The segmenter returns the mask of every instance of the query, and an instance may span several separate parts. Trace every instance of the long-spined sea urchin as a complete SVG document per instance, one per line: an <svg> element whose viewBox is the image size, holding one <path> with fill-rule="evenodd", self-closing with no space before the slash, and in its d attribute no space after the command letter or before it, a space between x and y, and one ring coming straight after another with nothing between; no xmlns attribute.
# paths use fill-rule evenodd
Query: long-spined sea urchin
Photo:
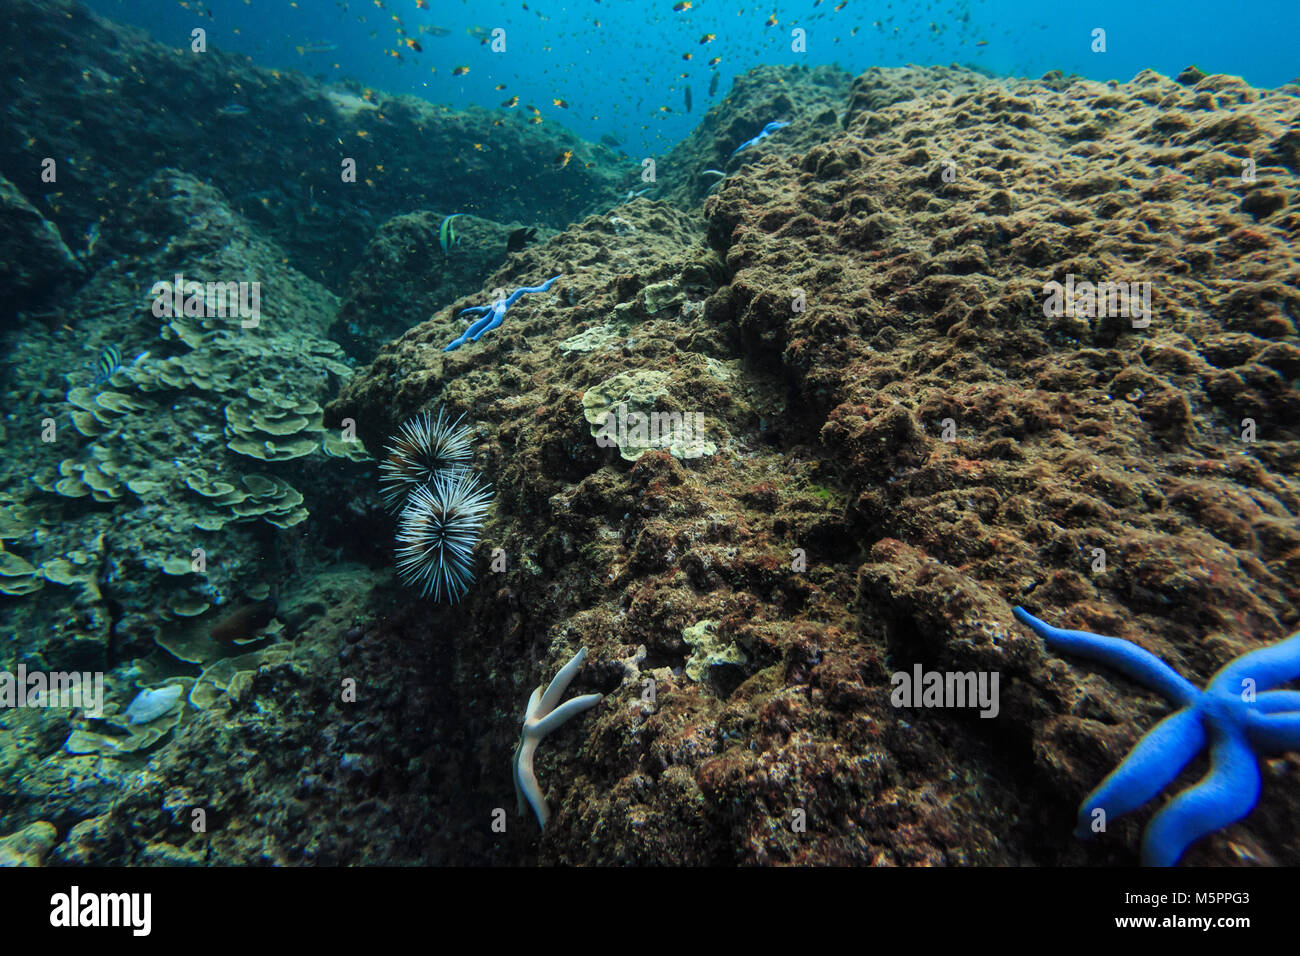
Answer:
<svg viewBox="0 0 1300 956"><path fill-rule="evenodd" d="M463 414L452 423L444 408L439 408L436 419L429 411L410 419L400 427L392 445L386 448L387 456L379 467L382 499L385 507L394 512L403 508L411 494L419 487L431 483L440 473L462 471L468 467L472 433L469 426L462 426Z"/></svg>
<svg viewBox="0 0 1300 956"><path fill-rule="evenodd" d="M470 564L486 510L492 497L490 486L481 486L476 475L468 471L445 471L437 474L428 484L417 487L410 495L407 505L400 515L397 535L397 572L406 584L421 587L423 596L433 595L440 602L445 595L450 604L458 601L468 589L474 578Z"/></svg>

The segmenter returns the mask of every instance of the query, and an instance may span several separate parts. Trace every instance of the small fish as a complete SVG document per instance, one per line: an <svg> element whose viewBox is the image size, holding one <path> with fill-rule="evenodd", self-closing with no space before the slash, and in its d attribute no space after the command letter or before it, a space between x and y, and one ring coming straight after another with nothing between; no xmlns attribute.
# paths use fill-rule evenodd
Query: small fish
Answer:
<svg viewBox="0 0 1300 956"><path fill-rule="evenodd" d="M251 643L265 636L262 632L274 617L277 610L277 599L272 596L262 600L245 604L231 611L210 627L208 635L212 640L224 646L243 645Z"/></svg>
<svg viewBox="0 0 1300 956"><path fill-rule="evenodd" d="M183 688L181 684L173 684L162 688L142 690L134 699L125 712L128 724L132 725L149 723L163 716L173 710L180 698Z"/></svg>
<svg viewBox="0 0 1300 956"><path fill-rule="evenodd" d="M770 27L778 24L779 22L774 13L767 20L764 25Z"/></svg>
<svg viewBox="0 0 1300 956"><path fill-rule="evenodd" d="M685 111L689 113L692 109L692 95L690 86L688 84L684 89L684 99Z"/></svg>
<svg viewBox="0 0 1300 956"><path fill-rule="evenodd" d="M682 12L690 10L693 4L685 0L676 4L672 8L674 12Z"/></svg>
<svg viewBox="0 0 1300 956"><path fill-rule="evenodd" d="M517 106L520 98L516 95L500 103L501 107L509 109Z"/></svg>
<svg viewBox="0 0 1300 956"><path fill-rule="evenodd" d="M708 95L711 97L715 95L719 86L720 74L716 72L712 76L709 86Z"/></svg>
<svg viewBox="0 0 1300 956"><path fill-rule="evenodd" d="M986 40L976 41L975 45L978 47L983 47L988 45L989 41Z"/></svg>
<svg viewBox="0 0 1300 956"><path fill-rule="evenodd" d="M497 91L504 91L508 86L504 83L499 83L493 88Z"/></svg>
<svg viewBox="0 0 1300 956"><path fill-rule="evenodd" d="M451 246L460 244L460 239L455 230L453 220L463 214L452 214L444 218L441 223L439 233L439 241L445 257L449 254Z"/></svg>
<svg viewBox="0 0 1300 956"><path fill-rule="evenodd" d="M218 115L225 116L243 116L250 113L250 109L242 104L236 103L231 103L217 110Z"/></svg>
<svg viewBox="0 0 1300 956"><path fill-rule="evenodd" d="M117 371L122 367L122 362L120 352L115 346L110 345L103 349L97 359L94 367L95 373L93 384L98 385L107 382L112 376Z"/></svg>
<svg viewBox="0 0 1300 956"><path fill-rule="evenodd" d="M553 103L557 108L567 109L569 105L567 102L562 99L558 98L553 98Z"/></svg>
<svg viewBox="0 0 1300 956"><path fill-rule="evenodd" d="M722 58L721 56L716 56L708 61L707 66L713 67L720 63Z"/></svg>
<svg viewBox="0 0 1300 956"><path fill-rule="evenodd" d="M322 41L309 43L296 47L297 52L301 55L314 54L332 52L338 49L338 44L334 42Z"/></svg>
<svg viewBox="0 0 1300 956"><path fill-rule="evenodd" d="M454 68L452 72L452 76L461 76L470 72L470 67L462 65Z"/></svg>
<svg viewBox="0 0 1300 956"><path fill-rule="evenodd" d="M114 346L109 346L102 351L94 366L95 374L92 384L97 385L107 382L115 372L127 367L133 368L140 365L151 356L151 351L145 351L137 355L127 366L122 364L119 351Z"/></svg>
<svg viewBox="0 0 1300 956"><path fill-rule="evenodd" d="M699 44L702 45L712 42L716 38L716 34L712 33L705 33L699 41Z"/></svg>
<svg viewBox="0 0 1300 956"><path fill-rule="evenodd" d="M491 32L488 28L478 25L467 28L465 32L472 37L479 39L481 43L485 44L490 40Z"/></svg>
<svg viewBox="0 0 1300 956"><path fill-rule="evenodd" d="M441 38L450 35L451 31L449 29L438 26L430 25L420 25L419 29L421 33L428 34L437 38Z"/></svg>
<svg viewBox="0 0 1300 956"><path fill-rule="evenodd" d="M537 231L535 227L525 227L513 231L508 235L507 248L507 253L521 250L525 248L526 244L534 239Z"/></svg>
<svg viewBox="0 0 1300 956"><path fill-rule="evenodd" d="M689 61L693 58L693 54L689 52L682 54L682 60Z"/></svg>
<svg viewBox="0 0 1300 956"><path fill-rule="evenodd" d="M565 150L556 157L555 162L555 168L557 171L566 167L572 158L573 152L572 150Z"/></svg>
<svg viewBox="0 0 1300 956"><path fill-rule="evenodd" d="M527 104L525 109L536 116L540 116L540 110L531 104Z"/></svg>
<svg viewBox="0 0 1300 956"><path fill-rule="evenodd" d="M407 47L418 53L423 51L421 46L415 39L407 37L404 41Z"/></svg>
<svg viewBox="0 0 1300 956"><path fill-rule="evenodd" d="M428 0L415 0L418 9L429 9L429 5Z"/></svg>

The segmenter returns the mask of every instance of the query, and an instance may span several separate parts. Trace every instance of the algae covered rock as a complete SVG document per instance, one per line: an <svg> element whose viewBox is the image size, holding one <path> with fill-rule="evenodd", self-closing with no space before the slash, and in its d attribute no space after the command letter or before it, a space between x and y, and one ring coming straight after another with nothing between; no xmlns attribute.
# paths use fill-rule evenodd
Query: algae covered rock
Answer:
<svg viewBox="0 0 1300 956"><path fill-rule="evenodd" d="M31 309L41 306L56 286L80 276L83 270L81 265L66 246L56 226L47 220L7 178L0 176L0 304L0 319L20 308Z"/></svg>
<svg viewBox="0 0 1300 956"><path fill-rule="evenodd" d="M472 215L456 215L446 236L441 226L451 213L421 211L393 217L378 228L350 278L337 315L329 334L353 356L364 361L370 360L382 345L427 319L432 313L475 291L485 277L506 261L508 236L515 227Z"/></svg>
<svg viewBox="0 0 1300 956"><path fill-rule="evenodd" d="M37 821L16 832L0 838L0 867L30 867L41 866L47 854L58 842L58 831L54 825L46 821Z"/></svg>

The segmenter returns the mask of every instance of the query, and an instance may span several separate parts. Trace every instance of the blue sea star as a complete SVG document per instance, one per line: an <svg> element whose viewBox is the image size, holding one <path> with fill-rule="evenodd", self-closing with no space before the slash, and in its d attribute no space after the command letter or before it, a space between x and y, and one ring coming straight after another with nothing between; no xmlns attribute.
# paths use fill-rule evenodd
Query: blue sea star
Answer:
<svg viewBox="0 0 1300 956"><path fill-rule="evenodd" d="M494 329L501 325L507 310L525 294L547 291L562 276L558 275L535 287L520 287L508 296L489 305L470 307L461 311L461 315L472 314L482 316L468 327L465 332L446 346L443 352L449 352L463 345L466 341L475 342L485 333Z"/></svg>
<svg viewBox="0 0 1300 956"><path fill-rule="evenodd" d="M1018 620L1036 632L1053 651L1076 654L1111 667L1164 696L1179 709L1162 720L1138 742L1128 756L1080 805L1076 837L1089 838L1095 820L1104 831L1106 821L1141 807L1172 782L1197 753L1209 744L1211 768L1199 783L1177 795L1151 818L1143 837L1141 856L1144 866L1173 866L1193 842L1248 815L1257 804L1261 783L1256 755L1300 750L1300 691L1267 690L1300 677L1300 632L1279 643L1247 653L1220 668L1202 692L1152 653L1126 640L1054 628L1017 606L1013 611Z"/></svg>
<svg viewBox="0 0 1300 956"><path fill-rule="evenodd" d="M533 764L536 748L541 739L562 725L573 716L598 704L602 698L602 694L589 694L573 698L561 704L560 700L587 656L583 647L561 668L544 692L540 684L533 692L526 708L521 736L514 755L514 776L519 815L525 814L525 803L531 805L541 826L544 830L551 815L540 786L536 778Z"/></svg>
<svg viewBox="0 0 1300 956"><path fill-rule="evenodd" d="M790 125L790 121L783 121L775 120L768 123L759 134L743 143L734 150L730 156L729 160L740 152L770 136L775 132Z"/></svg>

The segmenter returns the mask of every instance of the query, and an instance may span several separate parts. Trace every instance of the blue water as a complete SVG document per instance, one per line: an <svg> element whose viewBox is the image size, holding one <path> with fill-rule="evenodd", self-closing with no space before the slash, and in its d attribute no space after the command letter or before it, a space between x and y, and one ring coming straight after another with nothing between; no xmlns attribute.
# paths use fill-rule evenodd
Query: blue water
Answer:
<svg viewBox="0 0 1300 956"><path fill-rule="evenodd" d="M673 0L610 0L499 2L429 0L425 10L412 0L94 0L88 5L112 18L144 27L163 43L188 47L190 29L205 27L211 46L248 54L260 65L331 77L350 76L371 87L413 94L458 108L473 104L504 111L500 104L517 94L520 110L533 104L543 116L593 140L613 134L633 156L660 153L687 135L715 99L726 93L733 76L761 63L837 64L856 74L873 65L970 63L998 73L1036 77L1050 70L1124 81L1147 67L1172 76L1194 62L1204 71L1237 74L1256 86L1276 86L1300 77L1300 1L1268 0L1237 6L1208 0L1162 3L1107 0L1085 4L1014 0L943 0L927 3L815 0L759 5L739 0L701 0L676 13ZM466 31L476 27L505 29L505 52L496 53ZM1107 30L1107 52L1092 53L1092 30ZM805 30L807 52L792 52L792 30ZM315 42L338 45L328 52L297 52ZM720 74L717 95L706 94L714 71ZM419 53L405 44L400 28L423 49ZM685 87L692 91L693 112L685 113ZM471 68L465 75L452 76L458 65Z"/></svg>

